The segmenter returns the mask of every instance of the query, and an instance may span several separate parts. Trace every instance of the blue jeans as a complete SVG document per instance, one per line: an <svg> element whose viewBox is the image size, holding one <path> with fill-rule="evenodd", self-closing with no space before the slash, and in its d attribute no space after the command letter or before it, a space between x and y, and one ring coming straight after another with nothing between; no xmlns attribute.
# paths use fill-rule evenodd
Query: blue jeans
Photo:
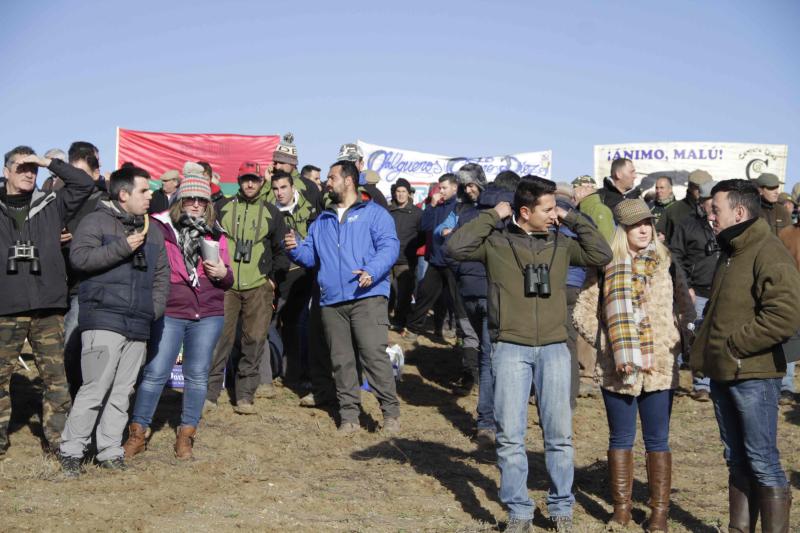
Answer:
<svg viewBox="0 0 800 533"><path fill-rule="evenodd" d="M502 503L508 507L510 518L533 519L534 507L527 490L528 464L525 443L529 397L532 382L535 390L544 443L545 461L551 485L548 494L547 503L550 516L571 516L575 499L572 490L574 472L572 434L572 411L570 405L571 357L565 342L537 347L498 342L493 345L492 367L495 380L494 401L498 463L501 476L499 496Z"/></svg>
<svg viewBox="0 0 800 533"><path fill-rule="evenodd" d="M472 327L478 336L479 344L479 358L478 362L479 378L479 392L477 410L477 429L483 429L496 430L496 425L494 419L494 379L492 375L492 345L489 335L488 325L487 302L486 298L465 297L463 300L466 313Z"/></svg>
<svg viewBox="0 0 800 533"><path fill-rule="evenodd" d="M729 470L740 469L749 470L761 486L770 487L788 487L787 478L781 465L777 442L778 399L780 388L780 377L769 379L752 379L736 381L711 381L711 395L724 449L724 456Z"/></svg>
<svg viewBox="0 0 800 533"><path fill-rule="evenodd" d="M148 357L137 393L136 400L131 421L145 427L149 427L166 382L175 363L182 344L184 348L183 353L182 369L184 377L183 402L181 425L197 427L206 397L209 371L213 351L222 330L224 320L223 316L208 317L198 320L179 319L165 316L152 324L149 344Z"/></svg>
<svg viewBox="0 0 800 533"><path fill-rule="evenodd" d="M602 394L606 409L609 428L609 450L632 450L636 434L636 420L637 410L641 421L643 438L647 452L657 452L670 451L669 444L669 428L672 405L673 391L667 390L644 392L637 396L616 393L603 389Z"/></svg>
<svg viewBox="0 0 800 533"><path fill-rule="evenodd" d="M781 392L795 393L795 385L794 381L795 371L796 362L787 363L786 375L781 379Z"/></svg>
<svg viewBox="0 0 800 533"><path fill-rule="evenodd" d="M697 317L695 321L695 331L699 331L703 318L703 311L708 301L708 298L696 295L694 305ZM710 392L710 378L704 377L692 376L692 387L694 391L702 391Z"/></svg>

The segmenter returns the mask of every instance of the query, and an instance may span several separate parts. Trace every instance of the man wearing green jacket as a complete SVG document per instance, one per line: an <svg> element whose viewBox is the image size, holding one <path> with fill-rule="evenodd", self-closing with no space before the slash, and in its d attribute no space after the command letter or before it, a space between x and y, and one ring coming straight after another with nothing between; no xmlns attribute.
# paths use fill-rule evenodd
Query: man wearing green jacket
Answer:
<svg viewBox="0 0 800 533"><path fill-rule="evenodd" d="M578 212L557 207L555 201L556 185L551 181L536 177L522 180L515 191L514 212L506 201L484 212L450 235L446 250L454 260L483 262L486 267L488 282L488 319L491 340L494 344L492 368L495 379L494 412L497 424L498 465L501 473L500 499L509 511L508 531L525 532L530 530L534 507L527 490L528 464L525 445L528 399L533 382L539 410L545 450L545 460L551 484L548 496L548 510L559 531L570 531L573 503L572 485L574 474L570 399L571 381L571 357L566 345L566 278L568 265L603 266L612 260L612 253L604 238L589 220ZM576 240L561 236L550 227L563 223L577 235Z"/></svg>
<svg viewBox="0 0 800 533"><path fill-rule="evenodd" d="M593 221L604 238L610 243L613 238L615 231L615 225L612 211L605 205L597 192L595 180L590 176L583 175L576 178L572 181L574 202L579 211L585 214Z"/></svg>
<svg viewBox="0 0 800 533"><path fill-rule="evenodd" d="M797 307L800 300L800 275L789 253L764 220L759 218L760 204L759 191L751 181L738 179L722 181L713 188L711 221L721 252L703 322L691 352L692 370L711 378L711 393L729 472L730 532L753 532L759 511L762 519L762 532L788 532L791 492L780 460L776 437L780 383L786 369L786 361L781 344L800 327L800 314Z"/></svg>
<svg viewBox="0 0 800 533"><path fill-rule="evenodd" d="M217 219L225 231L229 250L234 251L231 260L235 284L225 293L224 310L225 319L222 333L215 349L209 377L207 400L215 404L221 391L225 369L236 335L237 324L241 319L241 356L238 361L234 379L235 401L234 411L240 414L256 414L253 400L260 378L260 364L269 364L269 358L260 357L266 339L271 318L275 287L288 267L288 260L283 249L282 240L287 231L282 213L265 199L264 175L258 163L246 162L240 166L238 179L240 190L235 196L222 200L218 205Z"/></svg>

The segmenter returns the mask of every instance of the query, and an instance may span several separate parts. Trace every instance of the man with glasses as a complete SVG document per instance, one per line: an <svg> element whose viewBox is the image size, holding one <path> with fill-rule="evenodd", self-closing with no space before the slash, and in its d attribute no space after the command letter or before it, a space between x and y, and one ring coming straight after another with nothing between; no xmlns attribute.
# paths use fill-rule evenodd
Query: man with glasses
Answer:
<svg viewBox="0 0 800 533"><path fill-rule="evenodd" d="M152 214L161 212L167 210L170 206L180 183L180 175L179 171L175 169L165 171L161 176L160 181L163 187L153 193L150 204L149 213Z"/></svg>
<svg viewBox="0 0 800 533"><path fill-rule="evenodd" d="M269 358L260 356L266 339L272 315L274 292L281 275L289 266L281 241L287 232L282 213L265 199L267 191L264 187L264 171L258 163L246 162L240 166L238 179L240 190L235 196L221 200L218 205L220 223L225 231L229 250L233 251L231 262L234 275L234 285L225 294L224 308L225 320L222 333L215 349L209 378L207 400L216 404L221 391L225 367L236 337L237 324L241 319L241 355L236 363L234 383L235 399L234 411L240 414L255 414L254 395L260 381L260 364L269 364Z"/></svg>

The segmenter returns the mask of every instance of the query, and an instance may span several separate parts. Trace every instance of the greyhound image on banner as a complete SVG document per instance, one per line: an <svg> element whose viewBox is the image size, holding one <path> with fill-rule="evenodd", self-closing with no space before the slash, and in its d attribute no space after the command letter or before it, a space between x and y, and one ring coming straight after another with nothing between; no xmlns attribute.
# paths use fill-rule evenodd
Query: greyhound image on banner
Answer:
<svg viewBox="0 0 800 533"><path fill-rule="evenodd" d="M415 189L414 200L416 204L424 199L431 184L436 183L441 175L450 172L456 172L463 164L476 163L483 167L488 181L492 181L501 171L512 170L521 176L531 174L550 179L552 172L552 150L493 156L473 157L452 157L370 144L360 140L356 142L364 154L365 169L375 170L382 178L377 188L389 197L391 185L400 177L407 179Z"/></svg>
<svg viewBox="0 0 800 533"><path fill-rule="evenodd" d="M644 191L653 187L658 176L670 176L677 191L685 190L689 173L697 169L706 170L717 181L736 178L753 180L767 172L777 175L781 181L785 181L788 150L788 145L711 142L655 142L651 143L639 143L594 145L594 178L600 187L604 178L609 177L612 160L620 158L632 159L638 176L637 184Z"/></svg>

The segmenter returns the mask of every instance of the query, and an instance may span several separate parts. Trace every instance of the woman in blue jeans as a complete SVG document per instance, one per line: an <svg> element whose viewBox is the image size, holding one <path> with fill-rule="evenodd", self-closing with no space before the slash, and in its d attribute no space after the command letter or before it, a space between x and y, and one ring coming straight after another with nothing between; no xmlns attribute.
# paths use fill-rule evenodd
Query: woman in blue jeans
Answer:
<svg viewBox="0 0 800 533"><path fill-rule="evenodd" d="M678 385L677 357L681 350L678 324L687 328L696 316L685 280L672 278L670 252L656 237L652 215L644 200L623 200L613 211L619 223L612 244L613 260L599 275L591 273L576 304L574 322L579 332L598 348L597 373L600 377L610 433L608 454L609 474L614 511L611 522L625 526L631 521L633 470L633 446L636 433L637 411L641 422L645 448L651 513L646 531L666 531L671 483L671 455L668 438L673 392Z"/></svg>
<svg viewBox="0 0 800 533"><path fill-rule="evenodd" d="M176 456L180 459L191 458L194 437L207 393L208 376L213 350L222 331L224 308L224 291L234 283L226 241L216 221L209 183L202 176L202 167L195 168L188 162L184 169L185 177L179 188L176 199L168 211L154 215L154 222L163 232L171 271L169 296L164 317L153 324L148 353L148 358L138 390L127 440L124 446L126 458L130 458L145 449L147 431L167 380L183 345L182 371L184 376L183 407L175 445ZM207 256L204 261L202 249L209 245L218 247L218 257Z"/></svg>

